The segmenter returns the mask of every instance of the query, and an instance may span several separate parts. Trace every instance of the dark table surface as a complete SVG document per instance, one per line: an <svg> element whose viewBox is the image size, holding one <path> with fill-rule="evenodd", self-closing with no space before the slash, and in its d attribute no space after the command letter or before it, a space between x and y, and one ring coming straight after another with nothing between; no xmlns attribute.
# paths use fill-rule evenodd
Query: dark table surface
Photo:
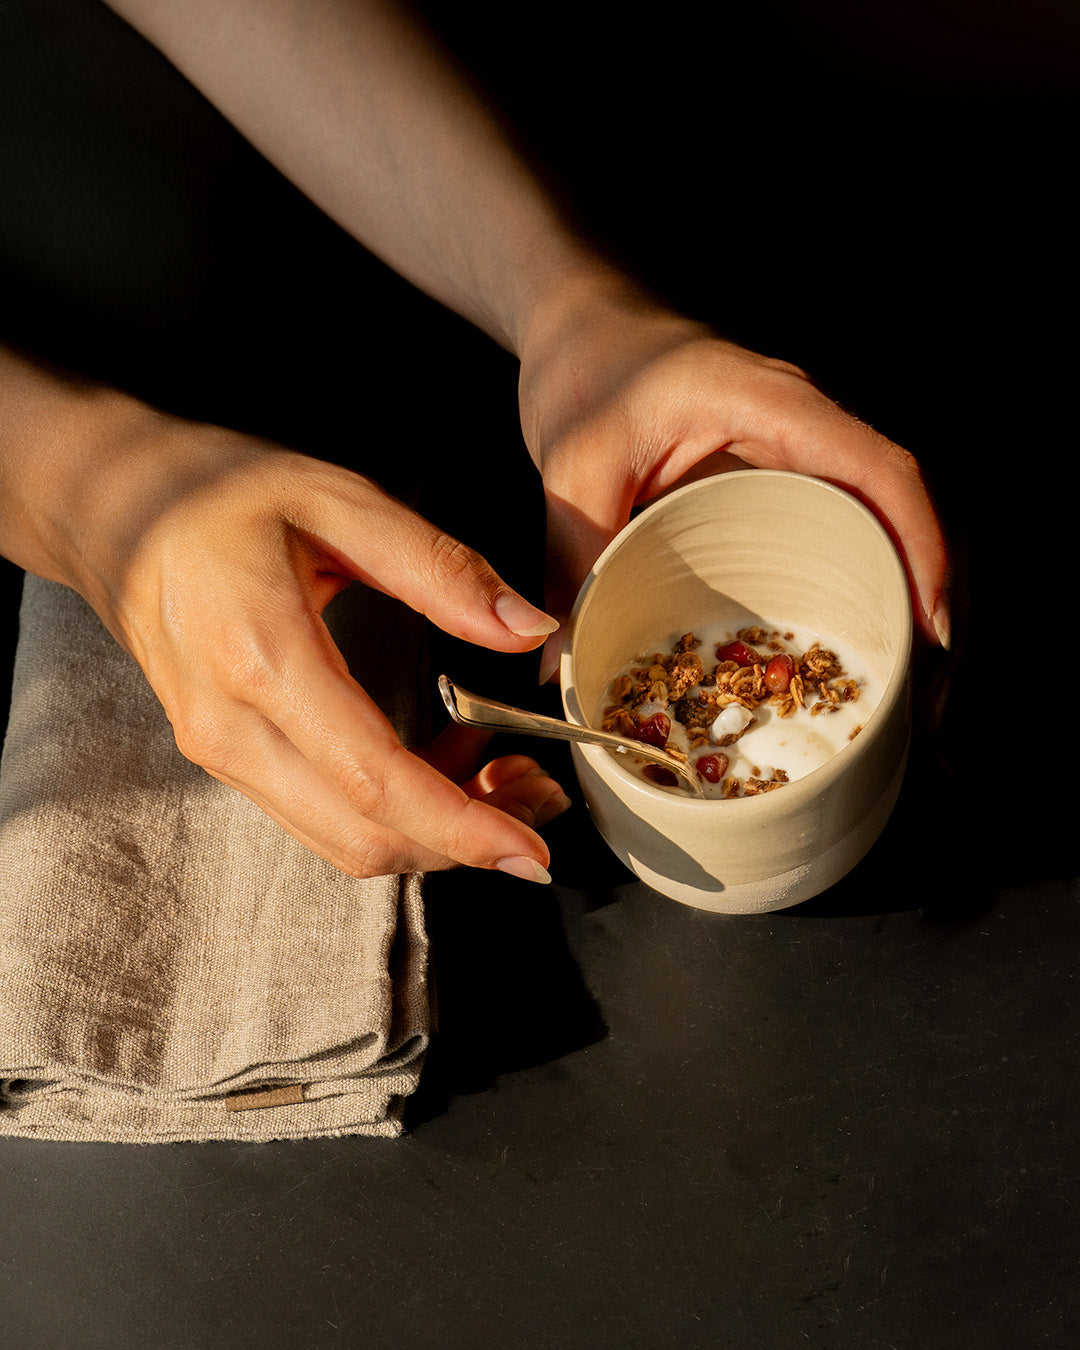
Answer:
<svg viewBox="0 0 1080 1350"><path fill-rule="evenodd" d="M1080 925L1075 884L1050 880L1001 889L974 912L958 913L904 861L907 841L884 839L859 871L821 901L778 915L724 920L676 905L605 869L582 822L567 818L551 835L563 858L574 859L575 836L597 874L584 889L563 882L543 894L493 878L447 877L432 900L442 1027L400 1141L329 1140L270 1145L95 1146L0 1140L0 1307L17 1343L39 1347L418 1346L1015 1346L1072 1344L1080 1327L1077 1220Z"/></svg>
<svg viewBox="0 0 1080 1350"><path fill-rule="evenodd" d="M302 1346L831 1347L1068 1346L1080 1336L1080 1004L1073 692L1075 363L1054 316L1075 311L1066 185L1074 174L1076 21L1071 6L809 6L694 7L644 34L622 18L586 35L577 21L606 8L553 4L512 63L462 7L427 5L571 187L588 222L655 284L747 343L808 367L836 397L919 454L940 503L957 559L957 641L948 663L920 662L920 690L947 674L952 692L939 730L922 719L901 803L871 855L826 895L786 913L721 919L659 897L619 868L578 806L551 827L554 885L542 891L497 875L442 875L429 891L441 1023L402 1139L124 1147L0 1141L0 1336L32 1350ZM513 376L502 356L355 259L355 248L309 218L258 164L220 142L220 128L100 6L78 0L0 5L1 255L7 337L196 413L325 448L415 355L410 334L423 332L433 414L411 404L418 436L467 450L514 427ZM214 259L172 207L200 181L196 161L249 202L267 237L226 225ZM500 491L454 502L454 526L524 590L539 584L515 531L500 533ZM398 316L378 333L371 384L355 392L354 356L324 339L328 309L368 303ZM132 154L112 145L146 97L154 109ZM3 569L5 649L10 654L17 575ZM109 124L86 158L87 105ZM306 389L332 410L313 428ZM107 204L86 191L88 162ZM39 220L65 190L69 209Z"/></svg>

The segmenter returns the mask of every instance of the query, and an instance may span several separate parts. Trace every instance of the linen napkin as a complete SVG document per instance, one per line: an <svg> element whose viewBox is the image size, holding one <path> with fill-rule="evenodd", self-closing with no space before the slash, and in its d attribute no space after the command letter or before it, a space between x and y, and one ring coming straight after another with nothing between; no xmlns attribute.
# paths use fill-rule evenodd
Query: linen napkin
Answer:
<svg viewBox="0 0 1080 1350"><path fill-rule="evenodd" d="M393 1136L401 1132L401 1106L418 1081L431 1029L420 877L351 880L303 848L239 793L216 782L178 754L168 721L140 671L78 595L59 584L25 578L10 718L0 769L0 1135L88 1141L260 1140L342 1134ZM326 618L355 674L404 735L412 735L423 644L423 621L393 601L355 584L333 602Z"/></svg>

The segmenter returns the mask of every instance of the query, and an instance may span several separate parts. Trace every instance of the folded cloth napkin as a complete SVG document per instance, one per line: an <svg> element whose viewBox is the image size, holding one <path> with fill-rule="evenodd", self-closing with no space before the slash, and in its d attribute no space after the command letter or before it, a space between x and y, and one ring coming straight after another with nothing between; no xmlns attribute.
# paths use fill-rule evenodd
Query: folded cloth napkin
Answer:
<svg viewBox="0 0 1080 1350"><path fill-rule="evenodd" d="M402 1101L416 1088L431 1028L420 877L351 880L301 847L239 793L218 783L178 754L167 719L138 669L79 596L64 587L28 576L24 588L9 725L0 770L0 1134L62 1140L141 1142L400 1134ZM408 610L358 585L336 599L326 615L347 660L358 632L370 657L357 676L406 737L418 694L413 682L422 665L422 626Z"/></svg>

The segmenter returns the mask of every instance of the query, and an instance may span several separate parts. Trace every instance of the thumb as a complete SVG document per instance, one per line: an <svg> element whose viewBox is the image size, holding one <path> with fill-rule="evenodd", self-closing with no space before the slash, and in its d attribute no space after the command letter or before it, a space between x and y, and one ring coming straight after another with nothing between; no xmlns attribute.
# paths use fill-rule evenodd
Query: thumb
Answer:
<svg viewBox="0 0 1080 1350"><path fill-rule="evenodd" d="M546 493L547 560L545 586L545 602L549 613L557 617L561 626L569 616L579 591L595 561L629 518L631 503L609 489L592 494L589 510L550 489ZM561 657L563 634L561 630L547 637L540 662L539 683L546 683L555 675Z"/></svg>

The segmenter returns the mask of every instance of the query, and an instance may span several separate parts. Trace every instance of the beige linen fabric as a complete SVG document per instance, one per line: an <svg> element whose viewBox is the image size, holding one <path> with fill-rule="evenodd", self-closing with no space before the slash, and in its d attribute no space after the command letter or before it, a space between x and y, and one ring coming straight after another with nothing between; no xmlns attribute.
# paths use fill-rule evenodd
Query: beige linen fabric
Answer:
<svg viewBox="0 0 1080 1350"><path fill-rule="evenodd" d="M302 848L238 793L219 784L179 755L167 719L138 669L79 596L57 584L26 578L10 720L0 770L0 1134L87 1141L256 1140L338 1134L400 1134L402 1102L416 1087L429 1035L430 1013L420 878L349 879ZM327 617L347 658L362 646L369 666L356 674L408 737L422 649L422 623L394 602L356 585L335 601Z"/></svg>

